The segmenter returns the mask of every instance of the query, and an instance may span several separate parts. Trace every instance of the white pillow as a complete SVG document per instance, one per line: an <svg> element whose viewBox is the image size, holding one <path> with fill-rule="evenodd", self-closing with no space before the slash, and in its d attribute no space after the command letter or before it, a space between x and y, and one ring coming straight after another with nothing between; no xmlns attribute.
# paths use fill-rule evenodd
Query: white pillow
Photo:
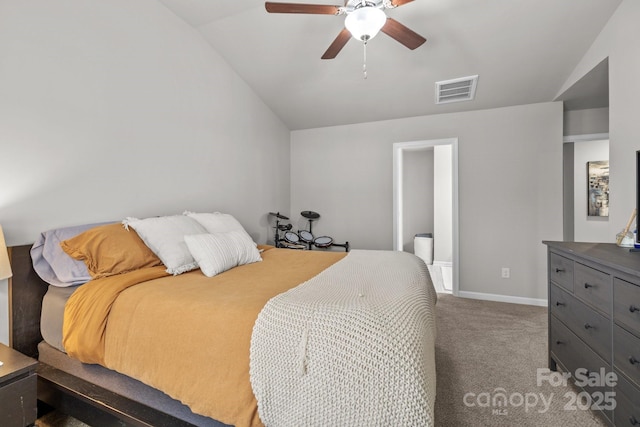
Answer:
<svg viewBox="0 0 640 427"><path fill-rule="evenodd" d="M260 254L255 244L245 232L236 230L228 232L193 235L186 235L184 239L192 255L206 276L211 277L237 266L255 262L262 261Z"/></svg>
<svg viewBox="0 0 640 427"><path fill-rule="evenodd" d="M132 227L144 242L160 259L167 268L168 273L176 275L195 269L199 266L192 256L184 240L184 235L206 233L206 229L193 219L183 215L174 215L172 216L154 217L145 219L127 218L123 221L125 228Z"/></svg>
<svg viewBox="0 0 640 427"><path fill-rule="evenodd" d="M217 233L235 231L241 231L245 233L250 237L241 224L231 215L218 212L212 213L196 213L187 211L183 214L194 219L206 229L208 233Z"/></svg>

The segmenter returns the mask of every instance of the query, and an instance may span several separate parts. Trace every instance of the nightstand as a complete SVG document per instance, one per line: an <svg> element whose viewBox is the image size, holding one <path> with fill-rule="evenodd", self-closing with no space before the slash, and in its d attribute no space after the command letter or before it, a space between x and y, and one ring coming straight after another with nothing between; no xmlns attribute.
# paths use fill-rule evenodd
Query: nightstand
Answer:
<svg viewBox="0 0 640 427"><path fill-rule="evenodd" d="M0 426L7 427L23 427L33 425L37 417L37 378L36 373L37 361L22 354L0 343L0 361L4 363L0 367Z"/></svg>

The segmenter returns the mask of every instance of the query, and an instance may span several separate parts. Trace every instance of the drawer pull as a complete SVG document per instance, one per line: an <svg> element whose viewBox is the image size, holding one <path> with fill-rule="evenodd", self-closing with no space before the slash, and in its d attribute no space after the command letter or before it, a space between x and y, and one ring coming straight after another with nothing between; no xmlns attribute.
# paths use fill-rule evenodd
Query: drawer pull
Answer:
<svg viewBox="0 0 640 427"><path fill-rule="evenodd" d="M556 306L565 306L566 304L562 302L558 301L556 302Z"/></svg>
<svg viewBox="0 0 640 427"><path fill-rule="evenodd" d="M628 360L629 360L629 363L633 365L640 364L640 361L636 360L634 356L630 356Z"/></svg>
<svg viewBox="0 0 640 427"><path fill-rule="evenodd" d="M596 329L593 326L588 323L585 323L584 328L588 330L589 329Z"/></svg>
<svg viewBox="0 0 640 427"><path fill-rule="evenodd" d="M564 344L564 342L559 340L557 340L556 343L558 345Z"/></svg>
<svg viewBox="0 0 640 427"><path fill-rule="evenodd" d="M631 415L629 418L629 422L630 424L636 426L634 425L639 425L640 423L636 420L635 416Z"/></svg>
<svg viewBox="0 0 640 427"><path fill-rule="evenodd" d="M594 287L594 286L588 283L584 283L584 288L587 289Z"/></svg>
<svg viewBox="0 0 640 427"><path fill-rule="evenodd" d="M629 311L632 313L639 311L640 311L640 308L636 307L633 305L632 304L629 308Z"/></svg>
<svg viewBox="0 0 640 427"><path fill-rule="evenodd" d="M565 269L559 268L555 268L555 272L558 273L566 272L565 271Z"/></svg>

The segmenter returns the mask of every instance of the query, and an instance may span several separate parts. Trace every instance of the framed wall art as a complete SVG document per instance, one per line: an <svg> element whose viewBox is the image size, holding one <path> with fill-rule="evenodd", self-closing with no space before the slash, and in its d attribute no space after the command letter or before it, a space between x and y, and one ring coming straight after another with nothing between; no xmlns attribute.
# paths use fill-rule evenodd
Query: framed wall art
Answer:
<svg viewBox="0 0 640 427"><path fill-rule="evenodd" d="M588 190L588 216L593 217L608 217L609 199L609 160L604 161L593 161L587 162Z"/></svg>

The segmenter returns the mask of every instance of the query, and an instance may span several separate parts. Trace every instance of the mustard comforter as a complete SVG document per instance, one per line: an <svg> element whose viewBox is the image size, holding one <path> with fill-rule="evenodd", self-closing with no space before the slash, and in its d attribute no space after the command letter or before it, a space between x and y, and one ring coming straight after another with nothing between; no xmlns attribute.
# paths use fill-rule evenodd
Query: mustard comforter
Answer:
<svg viewBox="0 0 640 427"><path fill-rule="evenodd" d="M264 261L235 268L212 278L207 278L198 270L176 276L168 276L160 266L95 280L80 287L70 298L64 311L63 344L68 354L86 363L96 363L130 376L164 392L189 406L192 411L238 427L263 425L258 415L257 403L251 388L249 376L249 360L252 329L260 311L270 299L310 279L344 257L345 253L269 249L261 253Z"/></svg>

